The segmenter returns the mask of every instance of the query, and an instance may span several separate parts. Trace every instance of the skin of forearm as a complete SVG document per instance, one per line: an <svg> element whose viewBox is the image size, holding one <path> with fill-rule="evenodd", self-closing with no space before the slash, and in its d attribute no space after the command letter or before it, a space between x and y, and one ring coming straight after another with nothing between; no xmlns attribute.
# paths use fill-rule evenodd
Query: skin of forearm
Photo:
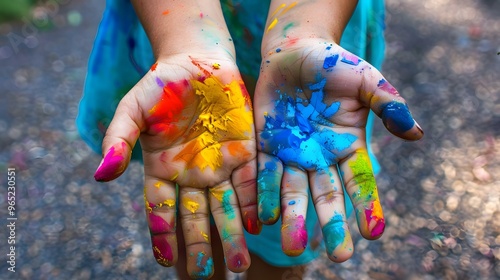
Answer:
<svg viewBox="0 0 500 280"><path fill-rule="evenodd" d="M198 52L209 51L213 48L225 48L225 51L234 54L234 47L223 16L219 0L184 0L180 1L164 0L131 0L137 15L141 22L151 43L155 57L159 60L165 57L194 50Z"/></svg>
<svg viewBox="0 0 500 280"><path fill-rule="evenodd" d="M267 52L271 48L279 44L287 38L323 38L327 40L332 40L338 44L345 28L357 5L358 0L272 0L270 5L262 47L263 54Z"/></svg>

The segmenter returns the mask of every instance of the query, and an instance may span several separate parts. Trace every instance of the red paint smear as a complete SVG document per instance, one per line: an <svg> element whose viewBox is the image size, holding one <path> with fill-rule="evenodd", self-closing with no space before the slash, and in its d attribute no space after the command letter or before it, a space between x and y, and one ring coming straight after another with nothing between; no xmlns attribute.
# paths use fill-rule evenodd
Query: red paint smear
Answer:
<svg viewBox="0 0 500 280"><path fill-rule="evenodd" d="M251 234L259 234L262 228L262 225L258 219L256 215L252 215L255 217L249 217L249 215L250 214L246 213L244 215L246 219L247 231Z"/></svg>
<svg viewBox="0 0 500 280"><path fill-rule="evenodd" d="M291 221L288 227L284 228L285 232L281 234L289 237L283 239L283 251L289 251L290 253L295 252L303 251L307 245L308 238L307 233L304 216L300 215L295 219Z"/></svg>
<svg viewBox="0 0 500 280"><path fill-rule="evenodd" d="M152 130L159 132L164 132L167 134L172 134L177 131L177 127L176 123L181 117L182 110L184 109L184 103L180 96L185 90L188 85L186 81L176 83L168 83L163 89L163 93L160 101L150 110L151 116L147 118L147 122Z"/></svg>
<svg viewBox="0 0 500 280"><path fill-rule="evenodd" d="M172 249L170 245L164 236L160 235L156 236L151 236L153 251L154 256L155 258L160 264L167 265L173 260L173 256Z"/></svg>
<svg viewBox="0 0 500 280"><path fill-rule="evenodd" d="M375 221L376 224L375 225L371 231L371 237L376 237L382 235L385 229L385 220L380 218L376 216L372 216L373 211L370 209L366 209L368 210L365 210L366 219L368 227L366 228L368 228L372 221Z"/></svg>
<svg viewBox="0 0 500 280"><path fill-rule="evenodd" d="M152 65L150 70L153 71L155 71L157 67L158 63L157 62Z"/></svg>
<svg viewBox="0 0 500 280"><path fill-rule="evenodd" d="M175 232L174 227L173 227L161 217L156 215L152 213L149 213L148 216L149 225L150 231L152 234L156 234L165 233Z"/></svg>
<svg viewBox="0 0 500 280"><path fill-rule="evenodd" d="M289 39L286 45L286 47L292 46L293 45L297 43L299 39L298 37L294 38L291 38L287 36L288 40Z"/></svg>
<svg viewBox="0 0 500 280"><path fill-rule="evenodd" d="M100 181L107 181L115 179L120 174L124 171L126 165L125 162L125 157L124 153L127 147L125 142L122 142L121 145L116 147L114 146L111 147L105 156L101 164L96 171L94 175L95 180Z"/></svg>

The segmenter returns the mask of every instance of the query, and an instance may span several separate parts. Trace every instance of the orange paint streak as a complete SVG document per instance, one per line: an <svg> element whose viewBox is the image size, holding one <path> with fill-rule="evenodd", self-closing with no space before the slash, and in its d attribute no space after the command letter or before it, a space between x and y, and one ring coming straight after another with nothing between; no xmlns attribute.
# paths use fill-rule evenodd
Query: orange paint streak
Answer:
<svg viewBox="0 0 500 280"><path fill-rule="evenodd" d="M155 71L157 67L158 63L157 62L152 65L150 70L153 71Z"/></svg>
<svg viewBox="0 0 500 280"><path fill-rule="evenodd" d="M166 10L162 12L162 15L167 15L171 12L168 10Z"/></svg>
<svg viewBox="0 0 500 280"><path fill-rule="evenodd" d="M251 154L245 147L241 142L230 142L227 147L229 151L229 153L233 156L237 156L243 158L247 158L251 156Z"/></svg>

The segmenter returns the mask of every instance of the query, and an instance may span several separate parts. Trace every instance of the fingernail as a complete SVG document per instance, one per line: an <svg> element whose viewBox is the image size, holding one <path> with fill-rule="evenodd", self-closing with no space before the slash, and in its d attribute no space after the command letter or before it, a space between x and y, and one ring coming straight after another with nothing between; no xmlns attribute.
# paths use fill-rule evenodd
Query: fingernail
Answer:
<svg viewBox="0 0 500 280"><path fill-rule="evenodd" d="M94 175L95 180L101 182L113 180L117 177L124 171L125 167L125 155L123 155L125 143L122 143L122 147L118 149L115 149L115 145L111 147L102 160Z"/></svg>
<svg viewBox="0 0 500 280"><path fill-rule="evenodd" d="M415 121L415 125L422 135L424 134L424 132L420 125Z"/></svg>

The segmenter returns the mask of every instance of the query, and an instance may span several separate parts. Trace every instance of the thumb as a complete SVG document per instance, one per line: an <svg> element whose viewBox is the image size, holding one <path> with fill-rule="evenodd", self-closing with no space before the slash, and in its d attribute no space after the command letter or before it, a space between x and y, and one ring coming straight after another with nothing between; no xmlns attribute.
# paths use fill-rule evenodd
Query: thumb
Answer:
<svg viewBox="0 0 500 280"><path fill-rule="evenodd" d="M361 88L361 99L366 102L374 113L381 118L387 130L394 135L406 140L414 141L423 137L423 131L416 121L414 119L408 107L404 98L400 96L397 90L383 77L381 73L372 66L363 77L363 80Z"/></svg>
<svg viewBox="0 0 500 280"><path fill-rule="evenodd" d="M140 134L140 127L139 122L141 119L136 99L131 94L127 94L120 102L113 118L107 130L102 144L103 158L94 175L95 181L105 182L113 180L120 176L125 170L130 162L132 150Z"/></svg>

